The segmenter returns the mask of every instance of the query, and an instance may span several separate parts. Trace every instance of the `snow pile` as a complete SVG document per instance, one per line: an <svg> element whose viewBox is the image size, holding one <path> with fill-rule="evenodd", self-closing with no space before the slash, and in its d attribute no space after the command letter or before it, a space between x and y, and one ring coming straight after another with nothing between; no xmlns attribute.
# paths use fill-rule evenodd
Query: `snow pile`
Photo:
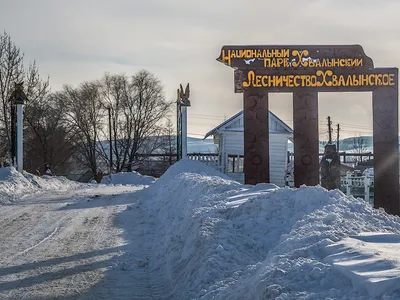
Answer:
<svg viewBox="0 0 400 300"><path fill-rule="evenodd" d="M7 167L5 168L0 168L0 203L9 203L19 198L24 195L36 192L40 190L69 191L67 190L75 189L81 186L81 184L68 180L64 177L56 176L45 176L39 177L35 175L25 172L22 174L17 171L14 167Z"/></svg>
<svg viewBox="0 0 400 300"><path fill-rule="evenodd" d="M29 193L30 191L34 189L34 185L14 168L12 167L10 168L0 168L0 203L8 203L19 197L25 193Z"/></svg>
<svg viewBox="0 0 400 300"><path fill-rule="evenodd" d="M385 288L373 293L365 285L367 273L358 278L348 279L349 272L340 272L330 257L334 254L330 248L345 238L365 232L384 232L400 234L400 218L388 215L381 211L372 209L369 205L361 200L346 196L340 191L327 191L320 187L303 187L299 189L282 189L272 185L244 186L199 162L184 160L174 165L148 189L143 191L146 196L136 209L142 209L148 221L149 245L149 272L157 275L152 283L162 289L166 299L368 299L372 296L385 294L384 299L399 299L400 295L393 290L400 287L395 280L385 280ZM392 273L393 277L400 278L400 273Z"/></svg>
<svg viewBox="0 0 400 300"><path fill-rule="evenodd" d="M149 185L155 182L156 179L154 177L142 175L139 173L134 171L132 172L123 172L109 175L104 177L101 182L103 184L112 184L117 185L115 184L128 185Z"/></svg>
<svg viewBox="0 0 400 300"><path fill-rule="evenodd" d="M400 284L400 278L399 274L400 266L400 262L398 254L400 250L400 235L388 233L366 233L346 238L332 245L326 247L326 251L329 255L324 260L334 265L338 271L342 273L352 281L354 286L367 290L368 294L373 297L377 297L386 292L387 293L399 288Z"/></svg>

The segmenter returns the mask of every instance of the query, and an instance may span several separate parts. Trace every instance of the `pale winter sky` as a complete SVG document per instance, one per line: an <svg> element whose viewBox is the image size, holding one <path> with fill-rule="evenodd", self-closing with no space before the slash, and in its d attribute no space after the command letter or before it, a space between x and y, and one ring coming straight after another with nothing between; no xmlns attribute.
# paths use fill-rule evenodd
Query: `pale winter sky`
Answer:
<svg viewBox="0 0 400 300"><path fill-rule="evenodd" d="M400 67L400 19L398 15L400 8L400 1L392 0L303 0L276 1L260 0L241 1L237 0L150 0L146 1L128 0L22 0L18 1L0 0L0 29L5 29L25 54L27 62L36 59L41 75L45 77L49 74L52 90L58 90L64 84L77 85L83 81L101 78L105 72L133 74L141 69L146 69L153 73L164 83L167 100L175 100L177 87L190 81L192 106L189 110L189 136L201 137L219 123L242 109L242 95L233 93L233 70L216 61L222 45L321 44L360 44L378 67ZM341 123L342 135L371 134L372 122L372 96L368 93L325 93L320 95L319 110L321 140L326 138L326 117L330 115L334 124ZM270 110L292 126L292 103L290 94L272 94L270 98Z"/></svg>

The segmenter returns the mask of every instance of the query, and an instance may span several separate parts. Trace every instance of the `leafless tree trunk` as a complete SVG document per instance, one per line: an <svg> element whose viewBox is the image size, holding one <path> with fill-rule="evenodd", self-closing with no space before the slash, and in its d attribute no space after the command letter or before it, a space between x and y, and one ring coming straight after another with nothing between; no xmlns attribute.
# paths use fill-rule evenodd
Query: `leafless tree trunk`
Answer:
<svg viewBox="0 0 400 300"><path fill-rule="evenodd" d="M12 41L10 36L5 31L0 37L0 97L1 101L0 122L0 156L4 160L8 155L11 143L10 116L10 112L11 108L9 99L16 82L21 82L24 76L23 65L23 56L19 49Z"/></svg>
<svg viewBox="0 0 400 300"><path fill-rule="evenodd" d="M9 153L11 144L11 104L9 100L15 84L24 81L24 89L28 99L27 103L25 103L25 115L29 115L34 116L29 111L35 102L42 100L48 92L49 80L42 80L39 76L35 61L30 65L27 70L24 69L23 60L23 55L18 47L12 41L10 36L5 32L0 37L0 97L1 101L0 116L0 157L4 160L9 157ZM24 131L24 141L32 138L33 131L26 119L24 125L28 127ZM24 151L27 156L27 160L29 160L30 152Z"/></svg>
<svg viewBox="0 0 400 300"><path fill-rule="evenodd" d="M75 152L75 147L74 138L76 134L73 127L68 126L64 121L66 110L66 106L62 101L58 101L57 93L43 97L31 98L35 101L29 101L26 106L25 119L28 126L25 130L26 134L24 139L25 159L24 164L27 171L32 173L39 169L43 172L43 168L46 163L50 165L53 173L58 174L67 174L70 170L70 160Z"/></svg>
<svg viewBox="0 0 400 300"><path fill-rule="evenodd" d="M98 159L97 152L99 137L103 123L104 111L102 105L99 82L85 82L78 88L73 88L69 86L65 86L62 92L59 94L60 100L66 104L66 121L75 131L74 141L75 141L78 151L78 155L77 157L81 162L83 166L89 167L95 177L98 170Z"/></svg>
<svg viewBox="0 0 400 300"><path fill-rule="evenodd" d="M362 136L357 136L359 137L354 137L352 142L353 142L350 148L354 153L361 154L367 152L367 148L368 149L364 139ZM354 160L356 162L362 161L362 157L355 157Z"/></svg>
<svg viewBox="0 0 400 300"><path fill-rule="evenodd" d="M162 149L164 153L168 155L168 160L170 166L173 162L172 158L174 154L176 154L177 149L176 144L176 137L173 122L169 119L168 119L163 130L163 136L161 149Z"/></svg>
<svg viewBox="0 0 400 300"><path fill-rule="evenodd" d="M103 101L103 106L107 107L111 107L112 117L113 157L115 158L114 165L117 172L124 170L131 171L133 162L138 159L137 154L142 153L151 153L161 146L162 120L168 115L172 102L165 101L163 89L160 81L152 74L144 70L142 70L130 78L124 75L107 75L102 79ZM103 146L101 153L104 158L108 159L107 149Z"/></svg>

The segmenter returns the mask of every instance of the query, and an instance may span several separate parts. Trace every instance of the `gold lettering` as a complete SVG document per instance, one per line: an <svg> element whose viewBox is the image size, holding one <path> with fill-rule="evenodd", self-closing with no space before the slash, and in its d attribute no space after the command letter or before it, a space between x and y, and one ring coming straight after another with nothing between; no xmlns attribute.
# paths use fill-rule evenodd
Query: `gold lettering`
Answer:
<svg viewBox="0 0 400 300"><path fill-rule="evenodd" d="M261 83L263 87L267 87L268 85L266 82L266 78L267 80L268 76L262 76L261 81Z"/></svg>
<svg viewBox="0 0 400 300"><path fill-rule="evenodd" d="M267 58L267 51L268 50L264 49L262 55L263 58Z"/></svg>
<svg viewBox="0 0 400 300"><path fill-rule="evenodd" d="M345 85L345 80L343 75L340 75L339 78L338 85L341 86L345 86L346 84Z"/></svg>
<svg viewBox="0 0 400 300"><path fill-rule="evenodd" d="M316 76L318 77L322 77L322 81L319 81L315 84L318 86L322 86L326 85L327 86L331 86L333 85L332 81L327 79L328 75L329 77L333 75L333 72L330 70L325 71L319 70L316 72Z"/></svg>
<svg viewBox="0 0 400 300"><path fill-rule="evenodd" d="M244 81L243 83L242 81L242 86L246 88L247 87L254 86L254 83L255 75L254 71L249 71L248 74L248 82Z"/></svg>
<svg viewBox="0 0 400 300"><path fill-rule="evenodd" d="M387 83L389 82L389 78L388 74L383 74L382 77L382 84L386 86L390 84Z"/></svg>
<svg viewBox="0 0 400 300"><path fill-rule="evenodd" d="M358 86L359 85L359 81L357 77L357 75L352 75L353 86Z"/></svg>
<svg viewBox="0 0 400 300"><path fill-rule="evenodd" d="M369 74L368 73L362 74L334 74L332 70L318 70L312 75L299 74L277 75L256 75L255 71L249 71L247 75L247 80L242 82L242 86L245 88L250 87L268 87L272 88L283 87L291 88L308 87L348 87L371 86L394 86L398 83L395 82L396 74L385 73ZM280 66L284 61L281 57L280 59L272 59L271 61ZM335 60L342 65L346 63L346 60ZM330 61L334 64L334 59Z"/></svg>
<svg viewBox="0 0 400 300"><path fill-rule="evenodd" d="M226 51L228 52L227 55L225 55L225 50L222 50L222 61L228 63L226 64L230 66L231 64L230 52L232 51L228 50Z"/></svg>
<svg viewBox="0 0 400 300"><path fill-rule="evenodd" d="M332 59L331 62L333 67L338 67L339 65L339 60L337 59Z"/></svg>
<svg viewBox="0 0 400 300"><path fill-rule="evenodd" d="M373 86L375 83L375 78L374 74L370 74L368 77L368 85Z"/></svg>
<svg viewBox="0 0 400 300"><path fill-rule="evenodd" d="M295 87L297 87L301 86L301 83L298 81L300 81L300 77L301 76L297 75L295 76L294 77L294 83Z"/></svg>
<svg viewBox="0 0 400 300"><path fill-rule="evenodd" d="M338 86L338 82L337 75L333 75L332 78L332 85L336 87Z"/></svg>
<svg viewBox="0 0 400 300"><path fill-rule="evenodd" d="M289 49L282 49L282 57L285 57L283 58L288 57L289 57Z"/></svg>
<svg viewBox="0 0 400 300"><path fill-rule="evenodd" d="M294 77L295 76L291 75L286 76L288 77L287 82L287 86L290 87L294 87Z"/></svg>
<svg viewBox="0 0 400 300"><path fill-rule="evenodd" d="M361 76L361 86L368 85L368 75L364 74L359 75Z"/></svg>
<svg viewBox="0 0 400 300"><path fill-rule="evenodd" d="M312 87L316 87L317 85L317 80L318 82L317 77L316 75L312 75L311 77L311 81Z"/></svg>
<svg viewBox="0 0 400 300"><path fill-rule="evenodd" d="M293 68L294 67L298 67L300 64L302 60L303 53L297 50L293 50L292 53L293 56L297 57L297 61L295 57L294 61L292 63Z"/></svg>
<svg viewBox="0 0 400 300"><path fill-rule="evenodd" d="M395 74L389 74L389 81L388 82L390 86L394 86L395 85L394 80L394 78Z"/></svg>
<svg viewBox="0 0 400 300"><path fill-rule="evenodd" d="M264 58L264 66L265 68L270 67L270 58Z"/></svg>
<svg viewBox="0 0 400 300"><path fill-rule="evenodd" d="M376 79L377 85L381 86L382 84L382 74L377 74Z"/></svg>
<svg viewBox="0 0 400 300"><path fill-rule="evenodd" d="M353 82L351 76L347 76L346 85L347 86L353 86Z"/></svg>
<svg viewBox="0 0 400 300"><path fill-rule="evenodd" d="M257 87L261 87L261 77L263 76L257 75L256 78L255 85L253 86Z"/></svg>
<svg viewBox="0 0 400 300"><path fill-rule="evenodd" d="M274 77L275 81L275 86L282 87L283 85L283 77L281 76L276 76Z"/></svg>
<svg viewBox="0 0 400 300"><path fill-rule="evenodd" d="M288 58L284 58L283 63L283 65L286 69L287 68L290 66L289 63L289 59Z"/></svg>

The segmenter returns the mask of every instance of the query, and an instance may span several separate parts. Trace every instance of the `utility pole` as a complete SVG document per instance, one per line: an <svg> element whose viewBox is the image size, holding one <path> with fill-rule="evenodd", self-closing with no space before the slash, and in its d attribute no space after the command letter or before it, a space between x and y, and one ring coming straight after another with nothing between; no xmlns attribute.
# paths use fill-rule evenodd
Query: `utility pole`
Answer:
<svg viewBox="0 0 400 300"><path fill-rule="evenodd" d="M339 154L339 144L340 132L339 134L340 130L340 126L341 125L337 124L337 151Z"/></svg>
<svg viewBox="0 0 400 300"><path fill-rule="evenodd" d="M110 171L110 175L112 172L113 161L112 148L112 135L111 118L111 106L108 106L108 113L109 131L109 144L110 150L109 148L110 163L110 167L109 165Z"/></svg>
<svg viewBox="0 0 400 300"><path fill-rule="evenodd" d="M331 126L332 124L330 116L328 116L328 129L329 139L328 144L331 144L332 142L332 130Z"/></svg>

